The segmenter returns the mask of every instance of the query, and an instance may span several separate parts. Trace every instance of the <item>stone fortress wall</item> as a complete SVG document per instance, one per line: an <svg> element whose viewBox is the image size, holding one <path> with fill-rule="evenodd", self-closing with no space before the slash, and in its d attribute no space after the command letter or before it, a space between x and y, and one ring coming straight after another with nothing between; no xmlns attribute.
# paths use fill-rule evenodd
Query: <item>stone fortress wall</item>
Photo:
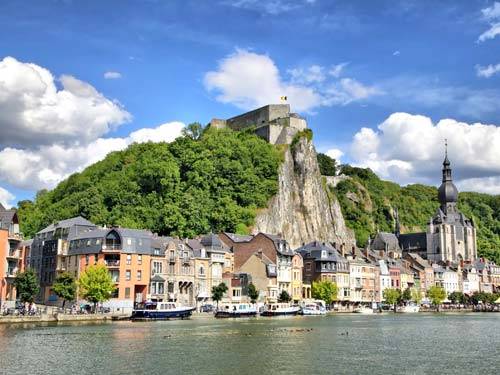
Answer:
<svg viewBox="0 0 500 375"><path fill-rule="evenodd" d="M221 128L229 127L231 129L238 131L253 127L257 135L265 139L270 143L275 144L290 144L294 135L299 131L307 128L307 121L294 113L290 113L290 104L271 104L234 117L226 120L218 119L213 119L210 123L210 127Z"/></svg>

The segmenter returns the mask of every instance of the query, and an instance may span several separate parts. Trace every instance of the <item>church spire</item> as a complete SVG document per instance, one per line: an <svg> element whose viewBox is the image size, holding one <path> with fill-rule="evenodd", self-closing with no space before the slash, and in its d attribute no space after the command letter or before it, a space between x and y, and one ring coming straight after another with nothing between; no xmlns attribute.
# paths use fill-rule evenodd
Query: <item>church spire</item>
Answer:
<svg viewBox="0 0 500 375"><path fill-rule="evenodd" d="M442 181L443 183L447 181L452 181L452 170L450 166L451 164L448 158L448 146L447 139L445 139L445 158L443 162L442 177Z"/></svg>
<svg viewBox="0 0 500 375"><path fill-rule="evenodd" d="M438 190L438 198L441 204L441 208L445 214L448 210L448 205L450 204L454 206L457 201L458 197L458 191L452 181L452 173L451 164L448 158L448 143L446 138L445 141L445 158L443 162L442 177L442 183Z"/></svg>

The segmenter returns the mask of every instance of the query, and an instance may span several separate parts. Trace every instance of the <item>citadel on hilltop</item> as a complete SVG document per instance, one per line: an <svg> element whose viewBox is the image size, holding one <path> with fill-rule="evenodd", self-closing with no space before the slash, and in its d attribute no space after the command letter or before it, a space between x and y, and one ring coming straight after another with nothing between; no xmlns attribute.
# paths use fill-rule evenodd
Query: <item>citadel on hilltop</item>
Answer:
<svg viewBox="0 0 500 375"><path fill-rule="evenodd" d="M238 131L253 128L256 134L272 144L290 144L294 136L297 132L307 128L307 121L296 113L290 113L290 104L271 104L225 120L221 119L212 119L209 125L217 129L228 128Z"/></svg>

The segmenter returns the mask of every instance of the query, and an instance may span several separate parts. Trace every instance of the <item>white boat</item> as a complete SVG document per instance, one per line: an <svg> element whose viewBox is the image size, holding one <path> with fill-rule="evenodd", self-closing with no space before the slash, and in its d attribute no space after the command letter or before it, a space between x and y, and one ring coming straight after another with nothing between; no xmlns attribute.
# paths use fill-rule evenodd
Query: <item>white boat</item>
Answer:
<svg viewBox="0 0 500 375"><path fill-rule="evenodd" d="M402 306L397 308L397 312L408 313L418 313L420 308L421 307L415 304L407 304L409 305Z"/></svg>
<svg viewBox="0 0 500 375"><path fill-rule="evenodd" d="M374 313L373 309L365 306L361 306L353 310L354 313L365 314L372 314Z"/></svg>
<svg viewBox="0 0 500 375"><path fill-rule="evenodd" d="M264 305L262 313L261 311L261 316L276 316L297 315L300 311L300 306L293 306L288 303L271 303Z"/></svg>
<svg viewBox="0 0 500 375"><path fill-rule="evenodd" d="M315 301L305 302L301 307L301 314L304 315L326 315L326 307L323 300L316 300Z"/></svg>
<svg viewBox="0 0 500 375"><path fill-rule="evenodd" d="M227 303L225 304L221 304L215 313L215 318L236 318L245 317L256 316L257 312L257 308L253 305L248 303Z"/></svg>
<svg viewBox="0 0 500 375"><path fill-rule="evenodd" d="M180 319L189 318L196 307L185 307L177 305L175 302L147 302L139 304L132 312L131 320L166 320L179 318Z"/></svg>

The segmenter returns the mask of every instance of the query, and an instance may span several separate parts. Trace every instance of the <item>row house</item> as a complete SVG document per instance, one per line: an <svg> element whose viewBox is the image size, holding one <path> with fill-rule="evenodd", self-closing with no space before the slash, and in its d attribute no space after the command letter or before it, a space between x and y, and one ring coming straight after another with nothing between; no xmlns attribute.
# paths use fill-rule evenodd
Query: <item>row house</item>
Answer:
<svg viewBox="0 0 500 375"><path fill-rule="evenodd" d="M470 264L465 264L462 270L462 285L461 289L464 294L470 296L476 292L480 292L480 277L474 265L469 263Z"/></svg>
<svg viewBox="0 0 500 375"><path fill-rule="evenodd" d="M14 280L17 273L23 271L25 262L24 261L25 255L24 246L21 246L22 240L22 236L19 229L19 223L16 210L12 209L7 210L0 203L0 306L11 306L16 299L16 292L14 284Z"/></svg>
<svg viewBox="0 0 500 375"><path fill-rule="evenodd" d="M349 263L350 283L350 303L371 303L376 302L376 298L378 293L376 289L379 283L377 279L376 265L370 261L357 249L353 249L352 253L347 255L347 259Z"/></svg>
<svg viewBox="0 0 500 375"><path fill-rule="evenodd" d="M30 246L29 259L29 267L33 269L37 275L40 288L39 294L36 298L37 302L51 304L57 303L58 298L51 289L54 281L58 274L67 270L65 260L68 254L69 244L71 240L81 234L97 228L97 226L89 221L81 217L75 217L54 223L36 233Z"/></svg>
<svg viewBox="0 0 500 375"><path fill-rule="evenodd" d="M62 268L77 278L91 265L101 264L106 266L116 287L111 299L105 305L114 309L125 311L131 310L135 303L146 300L150 278L151 256L160 254L160 249L154 246L155 237L150 231L121 228L99 228L87 231L71 238L66 256L62 263Z"/></svg>
<svg viewBox="0 0 500 375"><path fill-rule="evenodd" d="M425 296L425 293L431 286L435 285L434 274L434 270L432 266L426 259L422 258L419 254L415 253L405 253L404 258L407 261L410 268L413 272L415 280L415 287L421 292L422 296Z"/></svg>
<svg viewBox="0 0 500 375"><path fill-rule="evenodd" d="M220 233L219 237L225 245L229 247L234 257L234 272L238 273L243 272L253 275L249 270L249 267L257 267L260 269L259 273L262 277L264 269L267 276L267 283L260 282L259 291L265 293L264 299L275 301L282 291L286 291L291 297L295 294L292 288L293 260L296 253L290 247L288 243L279 236L262 233L259 233L253 236L243 236L230 233ZM297 287L299 280L295 280L295 288L301 288L300 283ZM260 289L266 284L267 284L267 289ZM295 267L301 263L296 261ZM249 264L250 257L252 259Z"/></svg>
<svg viewBox="0 0 500 375"><path fill-rule="evenodd" d="M452 267L446 266L442 266L435 263L434 265L433 263L435 282L436 285L441 287L445 290L447 297L451 293L460 291L460 287L459 272L455 269L450 268Z"/></svg>
<svg viewBox="0 0 500 375"><path fill-rule="evenodd" d="M338 288L337 300L342 303L349 300L351 291L350 287L349 264L346 258L341 256L336 249L324 242L314 241L304 245L297 250L301 255L303 259L303 282L309 284L314 282L327 280L336 283Z"/></svg>
<svg viewBox="0 0 500 375"><path fill-rule="evenodd" d="M483 258L480 258L473 262L479 276L480 286L480 291L490 293L497 291L500 287L500 266Z"/></svg>
<svg viewBox="0 0 500 375"><path fill-rule="evenodd" d="M152 257L150 292L147 297L153 301L174 301L184 305L192 306L208 302L211 298L211 291L214 286L225 283L230 287L231 283L230 279L233 271L233 256L228 247L214 234L210 234L199 239L188 239L184 240L169 238L163 241L163 247L160 255Z"/></svg>

